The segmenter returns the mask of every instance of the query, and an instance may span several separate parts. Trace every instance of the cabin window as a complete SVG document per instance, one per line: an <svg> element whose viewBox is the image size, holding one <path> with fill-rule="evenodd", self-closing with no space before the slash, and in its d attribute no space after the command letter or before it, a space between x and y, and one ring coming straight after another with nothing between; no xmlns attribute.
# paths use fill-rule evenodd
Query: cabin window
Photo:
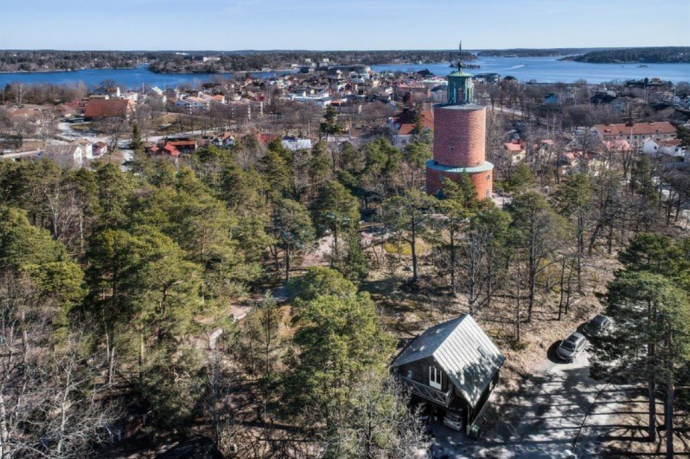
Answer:
<svg viewBox="0 0 690 459"><path fill-rule="evenodd" d="M442 376L443 374L441 370L434 366L429 366L429 384L432 388L441 389L442 387Z"/></svg>

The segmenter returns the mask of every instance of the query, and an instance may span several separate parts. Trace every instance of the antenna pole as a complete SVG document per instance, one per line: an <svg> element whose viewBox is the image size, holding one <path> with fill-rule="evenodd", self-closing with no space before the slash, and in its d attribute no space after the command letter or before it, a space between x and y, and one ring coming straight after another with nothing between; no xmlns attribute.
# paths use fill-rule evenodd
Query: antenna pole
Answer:
<svg viewBox="0 0 690 459"><path fill-rule="evenodd" d="M459 54L458 69L461 70L463 66L462 57L462 42L460 39L459 46Z"/></svg>

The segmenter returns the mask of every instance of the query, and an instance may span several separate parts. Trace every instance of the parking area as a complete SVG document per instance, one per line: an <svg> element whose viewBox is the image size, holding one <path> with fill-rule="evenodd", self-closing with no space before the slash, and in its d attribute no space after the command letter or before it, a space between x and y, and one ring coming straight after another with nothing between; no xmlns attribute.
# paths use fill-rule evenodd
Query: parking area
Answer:
<svg viewBox="0 0 690 459"><path fill-rule="evenodd" d="M604 384L592 379L589 374L589 363L587 351L582 352L569 364L555 357L556 342L549 350L549 356L536 369L533 374L517 393L495 408L500 412L500 422L475 442L462 434L437 424L431 426L436 442L434 458L562 458L589 457L598 453L604 441L616 427L613 422L622 405L630 394L630 388Z"/></svg>

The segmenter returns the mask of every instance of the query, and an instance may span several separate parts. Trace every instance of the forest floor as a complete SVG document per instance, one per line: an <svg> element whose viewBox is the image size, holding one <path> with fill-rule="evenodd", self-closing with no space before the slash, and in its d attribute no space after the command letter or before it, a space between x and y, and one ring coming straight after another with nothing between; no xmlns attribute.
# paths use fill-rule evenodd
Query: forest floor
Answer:
<svg viewBox="0 0 690 459"><path fill-rule="evenodd" d="M588 457L600 454L617 457L624 456L631 452L648 455L664 454L665 449L662 438L655 444L646 443L646 418L642 403L647 401L644 391L632 386L612 386L590 378L588 360L586 354L573 364L565 364L554 357L555 348L562 339L605 308L600 299L619 264L615 255L599 253L587 261L583 276L585 287L573 300L569 311L558 320L558 294L541 295L535 306L532 323L521 322L521 340L516 342L515 306L511 301L499 299L475 315L478 322L496 343L506 356L499 389L495 392L481 422L484 434L477 442L437 424L432 430L438 439L435 457ZM380 268L372 271L360 288L371 293L378 306L380 318L385 328L400 340L401 347L430 326L469 311L465 297L453 298L443 284L448 280L436 273L430 263L421 263L421 282L417 292L406 291L405 283L411 276L408 257L402 257L402 264L398 264L398 257L381 252L378 256ZM687 455L690 438L687 431L676 434L676 452Z"/></svg>

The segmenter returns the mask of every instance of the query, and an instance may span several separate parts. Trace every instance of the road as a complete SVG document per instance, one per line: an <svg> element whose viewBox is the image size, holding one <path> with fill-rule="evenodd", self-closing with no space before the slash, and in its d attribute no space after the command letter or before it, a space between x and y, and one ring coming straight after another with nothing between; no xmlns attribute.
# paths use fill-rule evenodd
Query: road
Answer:
<svg viewBox="0 0 690 459"><path fill-rule="evenodd" d="M434 425L433 430L439 446L433 457L543 459L550 458L576 458L590 457L597 454L602 444L602 438L610 433L616 412L626 397L625 387L609 387L590 378L588 357L586 351L571 364L560 363L556 358L546 360L539 365L531 377L515 396L498 408L501 421L493 430L475 441L442 426Z"/></svg>
<svg viewBox="0 0 690 459"><path fill-rule="evenodd" d="M510 115L515 118L519 118L524 120L529 118L531 121L535 121L536 123L541 125L545 125L544 121L537 118L532 117L525 113L521 110L517 108L498 106L493 107L494 111L505 114Z"/></svg>

